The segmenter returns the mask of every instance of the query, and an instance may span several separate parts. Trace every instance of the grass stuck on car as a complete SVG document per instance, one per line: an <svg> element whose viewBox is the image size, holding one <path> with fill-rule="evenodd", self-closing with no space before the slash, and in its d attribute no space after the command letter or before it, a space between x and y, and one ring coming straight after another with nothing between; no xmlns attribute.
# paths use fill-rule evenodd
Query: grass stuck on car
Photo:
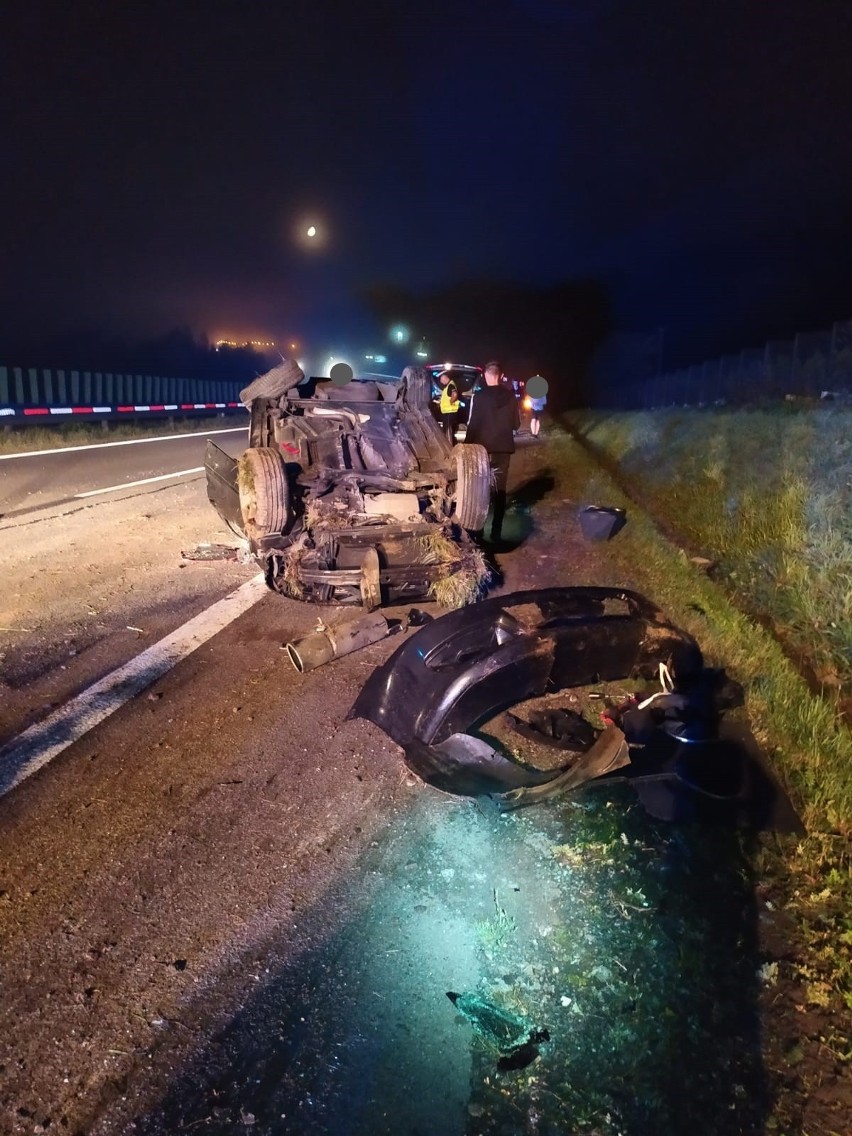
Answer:
<svg viewBox="0 0 852 1136"><path fill-rule="evenodd" d="M451 609L477 599L490 575L483 554L469 533L483 528L491 502L491 471L486 450L479 445L451 445L430 411L431 377L424 368L406 367L400 378L379 376L359 377L339 371L330 378L306 378L296 361L285 360L241 391L241 399L250 412L248 449L236 460L208 440L205 465L209 500L230 528L245 538L271 589L284 595L317 603L358 605L366 609L430 598Z"/></svg>

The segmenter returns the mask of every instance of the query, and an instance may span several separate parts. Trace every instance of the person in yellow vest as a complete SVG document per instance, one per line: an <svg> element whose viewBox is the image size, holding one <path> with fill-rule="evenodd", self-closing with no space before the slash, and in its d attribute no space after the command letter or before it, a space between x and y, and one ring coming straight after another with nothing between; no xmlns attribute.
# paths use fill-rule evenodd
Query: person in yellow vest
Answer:
<svg viewBox="0 0 852 1136"><path fill-rule="evenodd" d="M439 406L442 425L451 445L455 445L455 434L458 422L458 416L460 405L457 386L451 377L449 372L444 371L439 377L441 388L440 402Z"/></svg>

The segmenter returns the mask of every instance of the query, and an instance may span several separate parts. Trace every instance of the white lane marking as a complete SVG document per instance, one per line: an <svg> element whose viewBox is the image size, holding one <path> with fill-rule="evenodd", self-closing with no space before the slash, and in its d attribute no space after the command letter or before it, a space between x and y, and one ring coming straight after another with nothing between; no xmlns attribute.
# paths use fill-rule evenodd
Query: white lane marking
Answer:
<svg viewBox="0 0 852 1136"><path fill-rule="evenodd" d="M263 576L256 576L161 640L84 691L43 721L30 727L0 750L0 797L8 792L42 767L148 686L159 679L179 662L254 605L267 591Z"/></svg>
<svg viewBox="0 0 852 1136"><path fill-rule="evenodd" d="M87 498L95 495L117 491L137 486L184 476L196 473L203 472L205 467L202 466L167 474L154 476L94 490L75 494L74 499Z"/></svg>
<svg viewBox="0 0 852 1136"><path fill-rule="evenodd" d="M86 445L52 448L26 452L0 455L0 460L13 460L30 457L97 449L182 439L195 437L202 438L212 435L233 432L245 433L247 427L243 426L234 428L228 428L206 431L201 431L146 438L127 439L119 441Z"/></svg>

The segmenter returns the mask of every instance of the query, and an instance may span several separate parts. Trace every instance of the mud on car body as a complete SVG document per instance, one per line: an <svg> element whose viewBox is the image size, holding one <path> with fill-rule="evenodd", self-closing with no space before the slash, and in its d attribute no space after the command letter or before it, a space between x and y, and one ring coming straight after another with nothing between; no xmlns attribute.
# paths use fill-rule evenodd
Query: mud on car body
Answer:
<svg viewBox="0 0 852 1136"><path fill-rule="evenodd" d="M270 588L285 595L316 602L362 605L368 609L432 596L452 607L476 598L488 575L481 553L467 532L483 526L490 504L491 476L486 450L473 444L451 447L429 409L431 382L426 370L407 367L400 379L353 381L341 386L324 379L306 380L296 363L287 360L240 393L250 411L249 446L237 461L208 440L206 462L208 498L227 524L246 538Z"/></svg>

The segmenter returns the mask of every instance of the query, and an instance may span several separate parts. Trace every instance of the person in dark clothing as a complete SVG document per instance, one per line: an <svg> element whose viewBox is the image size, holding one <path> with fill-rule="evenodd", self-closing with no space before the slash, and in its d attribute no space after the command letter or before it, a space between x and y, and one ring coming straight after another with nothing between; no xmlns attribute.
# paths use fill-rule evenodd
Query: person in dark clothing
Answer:
<svg viewBox="0 0 852 1136"><path fill-rule="evenodd" d="M492 544L500 540L506 505L508 472L511 454L515 451L514 432L519 428L520 419L517 399L511 386L504 385L502 368L498 362L489 362L484 371L485 387L476 391L472 400L465 442L482 445L488 453L495 479L491 531Z"/></svg>

